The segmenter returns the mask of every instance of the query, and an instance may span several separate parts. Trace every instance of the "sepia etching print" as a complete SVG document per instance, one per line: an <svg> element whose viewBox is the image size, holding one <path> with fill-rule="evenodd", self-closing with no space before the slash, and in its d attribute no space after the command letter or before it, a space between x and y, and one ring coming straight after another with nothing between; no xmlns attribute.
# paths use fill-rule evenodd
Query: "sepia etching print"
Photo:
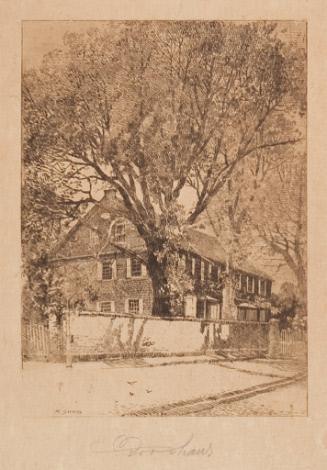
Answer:
<svg viewBox="0 0 327 470"><path fill-rule="evenodd" d="M307 416L307 267L306 102L307 97L306 22L289 21L89 21L24 21L23 26L22 129L22 243L23 265L22 340L23 379L27 398L26 416Z"/></svg>

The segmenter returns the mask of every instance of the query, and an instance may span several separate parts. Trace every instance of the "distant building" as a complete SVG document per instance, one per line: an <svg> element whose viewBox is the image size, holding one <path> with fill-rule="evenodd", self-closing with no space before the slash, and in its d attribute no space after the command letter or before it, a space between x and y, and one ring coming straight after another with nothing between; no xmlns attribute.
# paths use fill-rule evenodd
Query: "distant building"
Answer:
<svg viewBox="0 0 327 470"><path fill-rule="evenodd" d="M95 206L74 226L57 246L50 253L51 260L63 277L67 291L68 307L73 307L79 303L86 310L100 312L104 314L121 313L144 316L152 315L152 284L144 264L133 253L146 254L145 245L136 228L124 217L125 209L113 191L107 191L101 203ZM243 321L269 321L272 278L245 260L240 267L230 270L235 287L231 289L227 287L225 275L226 271L226 259L224 251L217 238L189 227L184 233L179 249L179 253L183 265L194 282L194 289L190 292L185 293L180 309L175 314L190 317L209 319L233 319Z"/></svg>

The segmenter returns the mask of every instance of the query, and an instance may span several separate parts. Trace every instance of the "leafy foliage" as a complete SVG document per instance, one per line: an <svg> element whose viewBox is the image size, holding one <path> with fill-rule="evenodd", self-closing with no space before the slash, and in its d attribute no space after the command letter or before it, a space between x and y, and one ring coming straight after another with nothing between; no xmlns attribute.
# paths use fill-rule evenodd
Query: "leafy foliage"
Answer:
<svg viewBox="0 0 327 470"><path fill-rule="evenodd" d="M272 299L272 305L277 313L277 317L279 318L280 322L280 329L296 328L305 330L307 326L306 321L306 317L304 317L301 308L301 303L298 290L296 286L291 283L287 282L283 283L278 294L273 294Z"/></svg>

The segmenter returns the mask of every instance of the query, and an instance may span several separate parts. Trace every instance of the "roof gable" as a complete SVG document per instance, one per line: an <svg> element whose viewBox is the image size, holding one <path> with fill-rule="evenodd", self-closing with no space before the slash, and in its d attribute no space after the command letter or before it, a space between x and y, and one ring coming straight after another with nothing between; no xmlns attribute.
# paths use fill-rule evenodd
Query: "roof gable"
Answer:
<svg viewBox="0 0 327 470"><path fill-rule="evenodd" d="M201 231L191 228L186 228L183 235L182 248L186 250L194 253L205 259L209 260L216 263L226 264L226 253L218 238ZM271 280L271 277L266 273L252 264L251 262L244 258L241 263L237 266L232 267L237 270L260 277Z"/></svg>

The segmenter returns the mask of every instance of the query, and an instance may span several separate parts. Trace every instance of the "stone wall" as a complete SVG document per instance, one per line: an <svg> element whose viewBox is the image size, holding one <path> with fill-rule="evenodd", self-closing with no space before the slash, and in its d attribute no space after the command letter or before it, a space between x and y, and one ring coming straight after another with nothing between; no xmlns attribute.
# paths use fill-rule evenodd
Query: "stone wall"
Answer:
<svg viewBox="0 0 327 470"><path fill-rule="evenodd" d="M72 354L76 356L98 355L105 354L113 357L118 356L128 357L133 356L204 354L209 351L237 353L246 355L251 354L266 355L268 348L269 323L225 321L207 321L198 319L170 318L165 319L153 317L133 317L126 315L79 314L81 315L70 315L68 320L70 339L69 343Z"/></svg>

